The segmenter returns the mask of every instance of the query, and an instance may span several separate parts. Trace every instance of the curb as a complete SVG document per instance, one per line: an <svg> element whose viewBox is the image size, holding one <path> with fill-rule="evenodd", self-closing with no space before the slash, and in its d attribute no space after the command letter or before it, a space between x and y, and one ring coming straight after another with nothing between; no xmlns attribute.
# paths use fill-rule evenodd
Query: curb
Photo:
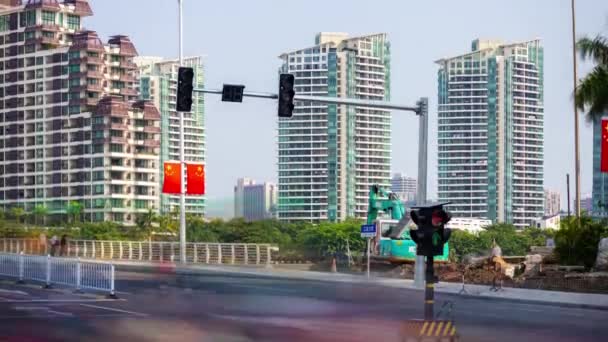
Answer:
<svg viewBox="0 0 608 342"><path fill-rule="evenodd" d="M348 278L327 278L323 279L308 277L299 277L287 274L255 272L256 269L265 269L261 267L252 268L252 271L211 268L205 269L196 269L179 267L174 264L169 264L175 271L175 275L191 275L195 276L205 272L223 273L236 274L247 277L261 277L279 279L290 279L295 281L322 282L322 283L333 282L347 283L360 280L352 277ZM481 294L462 294L443 289L435 289L436 293L461 298L465 300L472 299L491 301L512 302L534 304L548 306L570 308L590 309L604 311L608 311L608 305L581 304L540 300L492 296ZM117 271L130 271L152 273L162 272L159 268L160 264L157 265L153 264L146 265L140 264L136 265L122 264L115 264ZM423 291L424 289L400 286L396 284L377 282L372 282L372 285L396 288L415 291ZM359 284L369 283L366 278L361 278Z"/></svg>
<svg viewBox="0 0 608 342"><path fill-rule="evenodd" d="M491 301L512 302L516 302L524 304L533 304L547 306L570 308L590 309L595 310L604 311L608 311L608 306L597 305L591 304L585 304L569 303L548 301L528 299L516 298L494 297L493 296L481 295L463 294L461 295L453 293L445 292L439 292L443 294L447 294L466 299L474 299Z"/></svg>

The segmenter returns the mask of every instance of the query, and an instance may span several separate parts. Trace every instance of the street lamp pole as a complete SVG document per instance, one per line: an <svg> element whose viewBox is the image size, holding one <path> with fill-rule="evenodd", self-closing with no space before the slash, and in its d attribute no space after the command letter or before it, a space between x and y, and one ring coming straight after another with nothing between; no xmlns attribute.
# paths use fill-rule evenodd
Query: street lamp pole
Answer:
<svg viewBox="0 0 608 342"><path fill-rule="evenodd" d="M581 190L580 167L580 155L579 132L579 116L576 101L574 101L574 109L575 131L574 133L575 137L575 180L576 186L575 213L580 222L581 208L580 200L581 198ZM572 27L572 31L573 75L573 83L574 93L576 93L577 85L577 68L576 45L576 32L575 9L575 0L571 0Z"/></svg>
<svg viewBox="0 0 608 342"><path fill-rule="evenodd" d="M181 263L186 263L186 230L185 207L185 168L186 168L184 152L184 113L179 111L179 156L181 167L181 172L180 211L180 224L179 228L180 242L180 259ZM179 24L179 67L183 65L183 0L178 0Z"/></svg>

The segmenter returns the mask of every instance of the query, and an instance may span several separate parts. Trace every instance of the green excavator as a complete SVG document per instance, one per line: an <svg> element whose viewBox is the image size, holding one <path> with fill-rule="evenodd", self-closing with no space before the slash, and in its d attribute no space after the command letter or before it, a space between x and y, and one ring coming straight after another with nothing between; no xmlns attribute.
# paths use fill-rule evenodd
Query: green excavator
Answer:
<svg viewBox="0 0 608 342"><path fill-rule="evenodd" d="M371 185L369 193L369 201L367 219L367 224L376 224L377 235L372 241L372 255L375 260L396 263L413 262L416 258L416 243L410 238L410 229L417 229L406 213L406 209L397 194L385 190L376 185ZM446 242L443 255L434 257L436 261L447 261L449 248Z"/></svg>

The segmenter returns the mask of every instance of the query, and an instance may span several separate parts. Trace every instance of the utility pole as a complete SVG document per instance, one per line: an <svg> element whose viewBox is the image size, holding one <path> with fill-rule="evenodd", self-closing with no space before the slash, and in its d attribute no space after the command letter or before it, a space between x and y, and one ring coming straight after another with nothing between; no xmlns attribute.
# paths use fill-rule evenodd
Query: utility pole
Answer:
<svg viewBox="0 0 608 342"><path fill-rule="evenodd" d="M572 216L571 215L571 211L570 192L570 175L568 174L566 175L567 189L567 209L568 217Z"/></svg>
<svg viewBox="0 0 608 342"><path fill-rule="evenodd" d="M575 181L576 183L575 212L580 223L581 207L580 201L581 195L580 165L579 127L579 120L578 109L575 100L574 102L574 115L575 133L574 131L575 139ZM577 79L577 68L576 45L576 32L575 9L575 0L571 0L572 27L572 31L573 75L573 83L574 93L576 93L578 80Z"/></svg>
<svg viewBox="0 0 608 342"><path fill-rule="evenodd" d="M185 138L184 135L184 112L179 112L179 156L181 167L181 172L180 211L180 224L179 228L180 242L180 261L185 264L187 262L186 255L186 235L185 192L186 188L185 179L185 170L186 166L185 162L184 143ZM183 5L182 0L178 0L179 24L179 66L183 66Z"/></svg>

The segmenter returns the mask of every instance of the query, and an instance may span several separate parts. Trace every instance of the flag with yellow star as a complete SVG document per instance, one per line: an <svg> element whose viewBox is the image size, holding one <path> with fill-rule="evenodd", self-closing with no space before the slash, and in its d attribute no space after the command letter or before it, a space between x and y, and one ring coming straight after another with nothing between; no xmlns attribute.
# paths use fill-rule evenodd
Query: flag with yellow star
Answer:
<svg viewBox="0 0 608 342"><path fill-rule="evenodd" d="M602 129L601 134L602 138L601 151L601 156L600 171L604 173L608 173L608 119L605 119L601 121L601 127Z"/></svg>
<svg viewBox="0 0 608 342"><path fill-rule="evenodd" d="M187 188L186 193L189 195L205 195L205 165L201 164L193 163L187 163Z"/></svg>
<svg viewBox="0 0 608 342"><path fill-rule="evenodd" d="M177 162L165 162L163 171L164 171L163 193L170 194L181 194L181 163Z"/></svg>

